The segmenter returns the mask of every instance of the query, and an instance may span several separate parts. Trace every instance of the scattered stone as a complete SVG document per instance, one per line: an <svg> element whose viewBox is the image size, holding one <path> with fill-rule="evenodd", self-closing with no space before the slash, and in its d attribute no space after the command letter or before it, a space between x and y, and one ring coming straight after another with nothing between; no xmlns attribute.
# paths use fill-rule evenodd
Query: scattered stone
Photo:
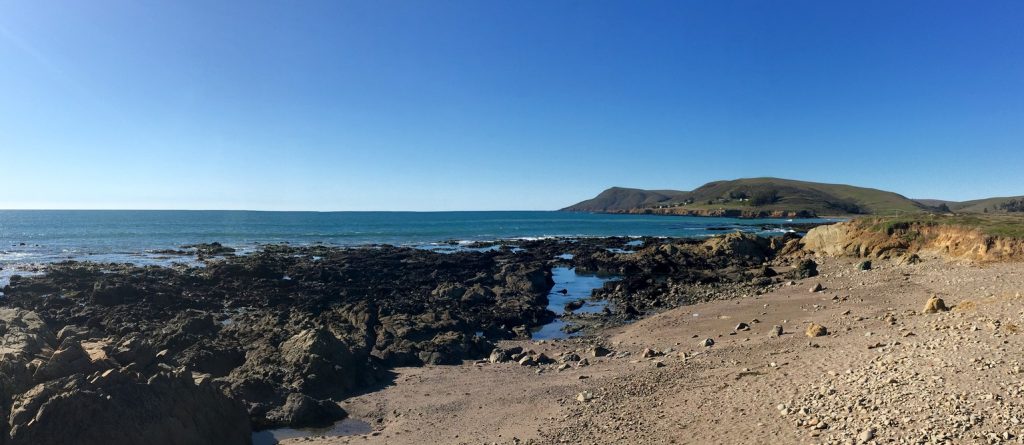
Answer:
<svg viewBox="0 0 1024 445"><path fill-rule="evenodd" d="M824 287L820 284L822 283L816 283L810 290L811 293L815 293L820 292L824 290Z"/></svg>
<svg viewBox="0 0 1024 445"><path fill-rule="evenodd" d="M810 259L805 259L800 262L791 274L795 278L808 278L813 277L818 275L817 264L814 260Z"/></svg>
<svg viewBox="0 0 1024 445"><path fill-rule="evenodd" d="M574 353L568 353L561 356L561 361L564 363L573 362L577 362L581 360L581 358L578 354Z"/></svg>
<svg viewBox="0 0 1024 445"><path fill-rule="evenodd" d="M872 263L870 260L866 260L857 264L857 270L864 271L871 270L872 268Z"/></svg>
<svg viewBox="0 0 1024 445"><path fill-rule="evenodd" d="M927 302L921 313L930 314L940 312L944 312L949 310L942 299L936 296L932 296Z"/></svg>
<svg viewBox="0 0 1024 445"><path fill-rule="evenodd" d="M710 347L714 345L715 341L711 338L707 338L701 342L701 346L706 347Z"/></svg>
<svg viewBox="0 0 1024 445"><path fill-rule="evenodd" d="M601 357L609 355L612 351L602 346L598 345L590 348L589 354L593 357Z"/></svg>
<svg viewBox="0 0 1024 445"><path fill-rule="evenodd" d="M584 391L577 394L576 400L582 403L586 403L589 402L594 399L594 395L590 392L588 391Z"/></svg>
<svg viewBox="0 0 1024 445"><path fill-rule="evenodd" d="M819 324L811 322L808 326L805 332L807 337L818 337L827 335L828 333L827 329L823 326Z"/></svg>
<svg viewBox="0 0 1024 445"><path fill-rule="evenodd" d="M642 352L642 357L645 358L652 358L658 356L663 355L662 353L654 349L649 348L645 348Z"/></svg>
<svg viewBox="0 0 1024 445"><path fill-rule="evenodd" d="M736 331L748 331L750 330L750 326L746 323L740 322L742 323L737 324L735 328L733 329Z"/></svg>
<svg viewBox="0 0 1024 445"><path fill-rule="evenodd" d="M858 436L858 441L863 444L867 443L874 439L875 435L875 429L869 428L862 431Z"/></svg>
<svg viewBox="0 0 1024 445"><path fill-rule="evenodd" d="M782 336L784 331L783 326L779 325L774 325L770 332L770 337L774 338Z"/></svg>

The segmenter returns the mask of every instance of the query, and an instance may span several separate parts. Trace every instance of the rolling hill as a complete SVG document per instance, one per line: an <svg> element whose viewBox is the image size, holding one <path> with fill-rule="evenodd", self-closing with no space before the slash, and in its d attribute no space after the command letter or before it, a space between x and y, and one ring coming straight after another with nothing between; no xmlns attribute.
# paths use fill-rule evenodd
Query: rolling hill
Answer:
<svg viewBox="0 0 1024 445"><path fill-rule="evenodd" d="M993 213L1024 212L1024 196L1018 196L1014 197L999 197L959 202L949 202L947 205L951 211L965 213L984 213L989 212Z"/></svg>
<svg viewBox="0 0 1024 445"><path fill-rule="evenodd" d="M881 190L837 184L828 184L773 178L749 178L708 183L690 192L664 190L652 191L614 187L603 192L596 197L562 209L566 211L581 211L623 213L651 213L717 216L789 216L879 214L887 215L930 211L930 207L895 193Z"/></svg>
<svg viewBox="0 0 1024 445"><path fill-rule="evenodd" d="M651 207L659 204L677 201L683 199L688 192L668 190L647 190L630 188L612 187L602 192L594 198L586 200L561 210L566 211L599 212L619 212L631 209Z"/></svg>

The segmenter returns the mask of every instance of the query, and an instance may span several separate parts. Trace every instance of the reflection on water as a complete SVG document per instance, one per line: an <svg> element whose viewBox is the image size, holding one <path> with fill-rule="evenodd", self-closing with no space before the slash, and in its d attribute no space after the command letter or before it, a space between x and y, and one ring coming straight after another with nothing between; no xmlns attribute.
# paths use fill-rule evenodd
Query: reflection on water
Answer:
<svg viewBox="0 0 1024 445"><path fill-rule="evenodd" d="M357 419L348 418L338 422L331 426L323 428L309 428L297 429L285 428L255 432L252 434L253 445L272 445L277 444L282 440L286 439L323 436L329 437L336 436L344 436L368 434L372 432L372 428L368 423Z"/></svg>
<svg viewBox="0 0 1024 445"><path fill-rule="evenodd" d="M567 303L583 299L587 300L573 313L599 313L607 306L607 302L603 300L594 300L590 299L593 290L603 287L605 282L617 279L617 277L600 276L592 274L581 274L576 272L575 268L563 267L553 267L552 273L555 284L548 296L548 309L557 314L563 314ZM567 324L560 316L550 323L542 326L532 333L532 339L559 339L566 338L579 334L568 334L562 330Z"/></svg>

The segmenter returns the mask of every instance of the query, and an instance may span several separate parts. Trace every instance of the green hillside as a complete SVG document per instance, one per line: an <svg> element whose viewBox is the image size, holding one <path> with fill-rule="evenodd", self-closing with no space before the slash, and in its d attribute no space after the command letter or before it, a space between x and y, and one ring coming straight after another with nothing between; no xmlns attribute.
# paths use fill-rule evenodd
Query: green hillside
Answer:
<svg viewBox="0 0 1024 445"><path fill-rule="evenodd" d="M696 206L736 208L751 207L768 210L810 211L820 215L865 214L893 214L922 212L925 207L899 194L875 189L858 187L848 185L819 183L773 178L752 178L709 183L693 191L688 197Z"/></svg>
<svg viewBox="0 0 1024 445"><path fill-rule="evenodd" d="M951 211L963 213L1017 213L1024 212L1024 196L1018 196L1014 197L999 197L959 202L951 202L947 204Z"/></svg>
<svg viewBox="0 0 1024 445"><path fill-rule="evenodd" d="M596 197L562 209L564 211L599 212L616 212L627 211L631 209L652 207L660 204L677 200L688 192L665 190L647 190L616 187L612 187L602 192Z"/></svg>
<svg viewBox="0 0 1024 445"><path fill-rule="evenodd" d="M708 183L690 192L674 191L647 191L635 189L614 188L606 190L594 198L563 209L569 211L627 212L648 209L659 209L665 213L682 213L712 210L771 211L807 212L819 215L875 214L890 215L928 211L928 207L896 193L874 189L837 184L828 184L773 178L750 178Z"/></svg>

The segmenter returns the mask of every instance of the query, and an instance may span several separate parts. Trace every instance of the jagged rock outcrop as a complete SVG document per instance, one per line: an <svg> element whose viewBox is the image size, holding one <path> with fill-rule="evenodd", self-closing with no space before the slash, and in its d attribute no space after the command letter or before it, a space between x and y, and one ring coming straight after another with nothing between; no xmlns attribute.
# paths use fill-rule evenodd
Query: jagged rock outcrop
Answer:
<svg viewBox="0 0 1024 445"><path fill-rule="evenodd" d="M40 384L15 398L10 415L9 445L69 444L88 445L130 444L143 443L154 445L231 444L245 445L251 443L251 431L246 410L209 384L196 384L190 376L159 374L146 380L111 369L88 377L78 374Z"/></svg>

